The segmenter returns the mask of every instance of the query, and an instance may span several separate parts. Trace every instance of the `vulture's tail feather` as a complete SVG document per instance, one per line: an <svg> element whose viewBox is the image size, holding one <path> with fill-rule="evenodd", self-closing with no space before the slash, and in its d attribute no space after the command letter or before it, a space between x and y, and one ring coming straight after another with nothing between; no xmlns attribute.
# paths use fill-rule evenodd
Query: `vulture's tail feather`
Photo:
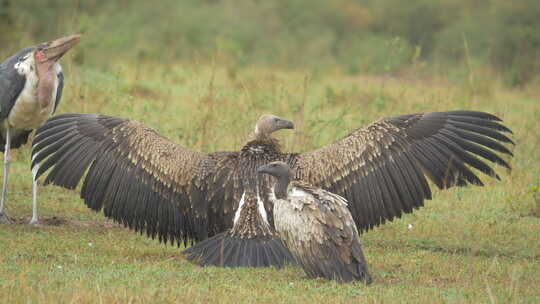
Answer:
<svg viewBox="0 0 540 304"><path fill-rule="evenodd" d="M259 236L252 238L243 238L232 234L230 229L228 230L198 243L183 251L183 253L187 259L201 266L240 267L266 267L273 266L280 268L286 265L297 265L295 260L280 238L275 235Z"/></svg>

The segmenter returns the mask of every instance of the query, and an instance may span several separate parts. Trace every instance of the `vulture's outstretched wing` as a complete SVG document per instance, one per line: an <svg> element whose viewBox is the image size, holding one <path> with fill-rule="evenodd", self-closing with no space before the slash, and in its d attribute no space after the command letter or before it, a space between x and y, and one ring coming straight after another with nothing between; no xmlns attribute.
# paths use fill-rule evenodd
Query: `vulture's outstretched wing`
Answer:
<svg viewBox="0 0 540 304"><path fill-rule="evenodd" d="M208 236L209 231L222 231L231 226L236 200L222 200L227 196L239 196L231 191L237 190L242 193L241 185L234 188L235 180L232 176L237 156L234 152L203 153L180 146L161 136L155 131L135 121L103 115L89 114L63 114L50 119L37 131L33 144L32 167L40 165L36 178L51 168L44 184L52 183L73 190L85 174L81 195L88 207L97 211L104 209L105 215L136 231L145 232L152 238L158 236L161 241L182 242L202 240ZM223 187L209 187L208 183L220 182Z"/></svg>
<svg viewBox="0 0 540 304"><path fill-rule="evenodd" d="M506 161L492 151L513 155L502 143L513 143L503 132L512 132L500 123L500 118L487 113L470 111L450 111L407 115L391 118L385 118L366 127L355 131L332 144L309 152L298 154L296 161L293 165L298 178L347 198L350 210L359 229L365 231L396 217L400 217L403 212L410 213L413 209L423 205L424 199L431 199L431 192L426 179L426 174L440 189L471 184L482 185L481 181L469 167L475 168L486 174L499 178L492 168L476 155L510 169Z"/></svg>

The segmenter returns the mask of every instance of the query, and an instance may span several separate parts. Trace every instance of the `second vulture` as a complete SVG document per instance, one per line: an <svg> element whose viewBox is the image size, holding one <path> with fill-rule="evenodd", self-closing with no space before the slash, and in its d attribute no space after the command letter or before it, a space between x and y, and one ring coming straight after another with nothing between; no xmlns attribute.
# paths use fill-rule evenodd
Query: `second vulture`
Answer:
<svg viewBox="0 0 540 304"><path fill-rule="evenodd" d="M452 111L413 114L383 119L357 130L329 145L303 153L284 153L271 134L277 130L294 128L292 123L272 115L262 115L255 127L255 137L239 151L205 153L192 150L172 142L155 131L133 120L95 114L65 114L54 117L38 130L33 145L33 166L41 164L36 177L51 169L45 181L73 190L86 173L80 195L88 206L97 211L103 209L106 216L128 227L164 242L199 242L185 252L189 259L197 261L200 265L239 266L281 266L287 262L295 262L274 231L273 208L270 198L274 181L267 175L257 179L257 168L273 161L284 161L296 173L294 178L344 197L359 231L363 232L421 206L425 199L431 199L431 192L426 176L440 189L482 183L471 167L493 177L500 178L484 160L511 168L496 152L513 155L502 143L514 143L503 133L512 131L500 123L500 118L487 113L472 111Z"/></svg>
<svg viewBox="0 0 540 304"><path fill-rule="evenodd" d="M310 278L323 277L341 282L360 281L370 284L372 279L367 266L358 232L350 212L347 207L347 202L343 197L313 186L301 181L292 181L293 172L286 163L277 161L258 168L258 173L273 175L277 180L273 190L274 196L270 198L274 204L274 220L276 230L286 245Z"/></svg>

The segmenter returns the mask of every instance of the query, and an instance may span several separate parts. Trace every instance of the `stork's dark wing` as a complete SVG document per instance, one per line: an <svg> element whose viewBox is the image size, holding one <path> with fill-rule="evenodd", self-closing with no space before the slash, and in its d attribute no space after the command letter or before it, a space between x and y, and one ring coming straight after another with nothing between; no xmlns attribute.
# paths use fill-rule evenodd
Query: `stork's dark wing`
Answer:
<svg viewBox="0 0 540 304"><path fill-rule="evenodd" d="M514 143L502 133L511 131L500 123L500 119L488 113L468 111L450 111L408 115L383 119L364 128L359 129L330 145L298 155L295 165L297 177L347 198L352 215L359 229L364 231L401 215L423 205L423 200L431 198L431 192L425 176L428 176L440 189L471 184L482 185L481 181L470 168L475 168L491 176L499 178L492 168L476 155L505 167L510 168L506 161L494 152L513 155L502 143Z"/></svg>
<svg viewBox="0 0 540 304"><path fill-rule="evenodd" d="M217 203L224 205L211 210L221 213L221 218L236 207L225 204L219 199L229 194L221 188L210 187L208 182L218 181L225 185L233 183L231 177L236 157L234 152L203 153L186 148L172 142L151 129L135 121L102 115L90 114L64 114L51 118L37 131L33 144L32 167L39 164L38 177L51 168L44 184L52 183L70 189L74 189L86 172L81 195L88 207L97 211L104 209L105 215L136 231L145 232L152 237L158 236L161 241L175 241L200 240L207 237L208 230L220 230L212 226L223 224L221 222L215 223L216 214L212 214L210 220L207 212L209 205Z"/></svg>
<svg viewBox="0 0 540 304"><path fill-rule="evenodd" d="M23 89L26 81L25 77L17 73L13 66L17 62L16 58L10 58L9 60L0 65L0 120L7 118L11 109L14 105L17 98Z"/></svg>

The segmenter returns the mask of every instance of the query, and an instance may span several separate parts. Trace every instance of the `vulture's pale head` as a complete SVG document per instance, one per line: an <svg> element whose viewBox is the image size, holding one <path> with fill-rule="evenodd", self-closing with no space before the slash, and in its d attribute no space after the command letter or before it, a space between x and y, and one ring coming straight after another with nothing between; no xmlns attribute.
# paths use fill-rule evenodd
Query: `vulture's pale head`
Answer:
<svg viewBox="0 0 540 304"><path fill-rule="evenodd" d="M271 114L265 114L260 117L255 127L255 135L258 137L263 137L268 136L274 132L281 129L294 129L294 122L286 120Z"/></svg>

